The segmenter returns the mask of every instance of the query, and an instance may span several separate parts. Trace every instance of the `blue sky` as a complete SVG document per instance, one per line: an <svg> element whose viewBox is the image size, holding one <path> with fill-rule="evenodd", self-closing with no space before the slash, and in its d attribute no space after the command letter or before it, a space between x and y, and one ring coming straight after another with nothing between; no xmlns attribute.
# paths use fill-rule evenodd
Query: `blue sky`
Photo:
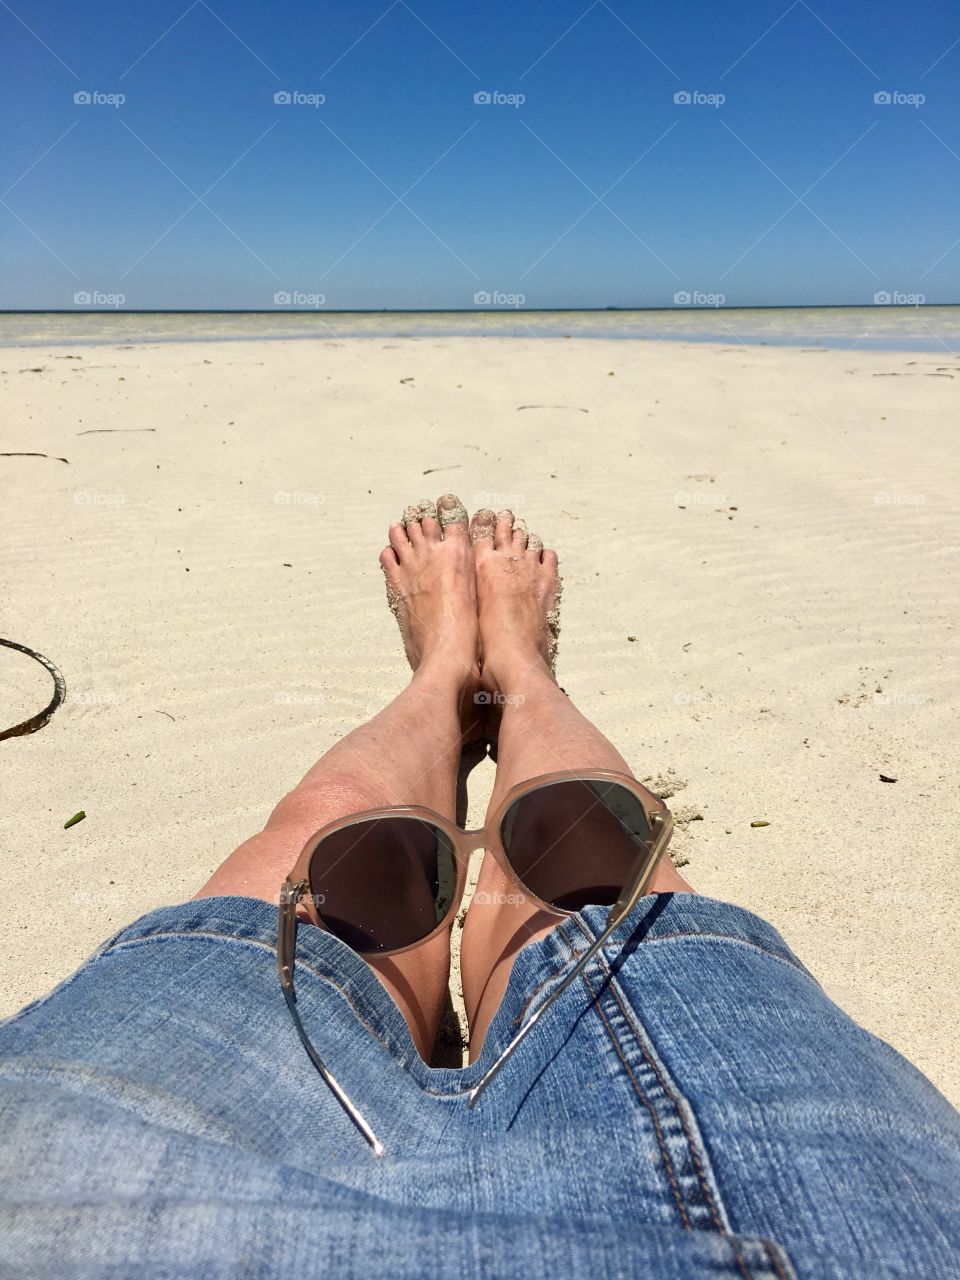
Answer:
<svg viewBox="0 0 960 1280"><path fill-rule="evenodd" d="M469 6L430 0L338 0L334 3L156 0L151 6L69 0L0 0L4 142L0 156L0 307L70 309L76 294L123 295L127 308L272 308L278 292L323 298L325 308L473 308L475 295L522 296L527 307L670 306L678 295L723 295L728 305L866 304L881 290L960 302L960 11L953 2L929 0L920 11L890 0L809 5L803 0L690 0L672 5L582 0L500 0ZM77 94L123 95L125 102L74 102ZM275 103L278 92L309 99ZM477 103L478 92L509 99Z"/></svg>

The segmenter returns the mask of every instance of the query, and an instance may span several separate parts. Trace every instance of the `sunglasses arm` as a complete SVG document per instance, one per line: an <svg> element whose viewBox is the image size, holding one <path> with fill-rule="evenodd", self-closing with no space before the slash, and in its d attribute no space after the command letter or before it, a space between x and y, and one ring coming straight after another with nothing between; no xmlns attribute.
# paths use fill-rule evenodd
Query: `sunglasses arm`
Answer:
<svg viewBox="0 0 960 1280"><path fill-rule="evenodd" d="M627 912L621 912L615 915L611 912L604 930L582 955L569 973L552 991L516 1034L498 1058L469 1093L468 1109L474 1109L480 1096L554 1001L570 986L603 945L609 936L621 921Z"/></svg>
<svg viewBox="0 0 960 1280"><path fill-rule="evenodd" d="M669 842L673 827L672 816L668 813L652 815L653 836L643 869L610 910L603 931L583 954L570 972L523 1025L489 1069L469 1093L468 1109L474 1109L480 1096L554 1001L569 987L604 944L609 936L633 908L649 884L657 865Z"/></svg>
<svg viewBox="0 0 960 1280"><path fill-rule="evenodd" d="M297 1010L294 983L294 962L297 924L296 905L304 891L303 882L295 886L286 881L281 891L279 914L277 959L279 977L285 1001L292 1017L301 1042L316 1069L338 1101L348 1117L378 1157L383 1155L384 1148L361 1113L346 1094L331 1073L308 1037Z"/></svg>

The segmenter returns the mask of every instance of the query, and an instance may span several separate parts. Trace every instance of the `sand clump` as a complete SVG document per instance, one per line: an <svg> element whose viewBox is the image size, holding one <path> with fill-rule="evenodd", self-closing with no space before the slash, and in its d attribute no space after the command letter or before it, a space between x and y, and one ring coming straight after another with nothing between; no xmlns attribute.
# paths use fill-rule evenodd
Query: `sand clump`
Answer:
<svg viewBox="0 0 960 1280"><path fill-rule="evenodd" d="M553 604L546 616L547 646L547 660L551 673L555 675L561 627L560 612L561 599L563 586L562 579L558 574L556 591Z"/></svg>

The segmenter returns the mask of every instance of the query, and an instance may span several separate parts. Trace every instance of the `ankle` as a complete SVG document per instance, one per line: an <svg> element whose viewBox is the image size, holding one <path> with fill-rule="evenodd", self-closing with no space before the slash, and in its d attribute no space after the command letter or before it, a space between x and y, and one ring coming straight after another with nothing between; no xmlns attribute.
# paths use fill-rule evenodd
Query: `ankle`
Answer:
<svg viewBox="0 0 960 1280"><path fill-rule="evenodd" d="M458 701L464 693L471 693L480 687L480 671L478 662L469 663L457 656L440 649L423 659L412 674L412 684L422 688L428 688L440 694L449 694Z"/></svg>
<svg viewBox="0 0 960 1280"><path fill-rule="evenodd" d="M495 652L485 655L482 673L483 688L490 693L501 695L506 698L524 695L540 686L556 686L556 681L542 653L536 647L526 651L521 651L514 647L502 655Z"/></svg>

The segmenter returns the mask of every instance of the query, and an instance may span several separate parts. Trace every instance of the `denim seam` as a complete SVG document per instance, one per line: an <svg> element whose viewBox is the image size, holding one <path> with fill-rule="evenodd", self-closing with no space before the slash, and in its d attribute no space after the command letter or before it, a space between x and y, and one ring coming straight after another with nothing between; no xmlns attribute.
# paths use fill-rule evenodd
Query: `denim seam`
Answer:
<svg viewBox="0 0 960 1280"><path fill-rule="evenodd" d="M556 936L561 940L571 953L571 957L567 957L563 958L561 965L540 982L525 1002L521 1014L511 1020L511 1025L515 1026L521 1021L533 998L552 981L561 976L569 964L570 958L575 954L571 943L563 932L563 922L556 928ZM456 1099L470 1095L473 1086L468 1085L459 1090L451 1091L445 1091L423 1087L421 1091L431 1097L449 1099Z"/></svg>
<svg viewBox="0 0 960 1280"><path fill-rule="evenodd" d="M258 939L238 937L233 935L201 930L178 930L152 933L115 944L101 954L107 955L125 948L142 945L157 939L161 940L198 938L232 942L266 951L276 956L276 946ZM391 1046L367 1019L348 991L334 979L303 960L298 960L295 967L305 970L340 993L362 1025L391 1055L401 1050L399 1045Z"/></svg>
<svg viewBox="0 0 960 1280"><path fill-rule="evenodd" d="M671 933L643 939L638 946L648 947L663 942L681 939L702 939L746 947L757 951L787 965L811 980L817 987L821 986L802 963L756 941L729 934L695 930L680 930ZM606 945L615 945L622 947L627 943L629 937L618 943L612 937Z"/></svg>
<svg viewBox="0 0 960 1280"><path fill-rule="evenodd" d="M692 1162L696 1171L700 1188L716 1230L724 1233L726 1228L722 1220L714 1197L707 1181L701 1153L690 1130L682 1109L676 1092L664 1078L657 1063L652 1059L643 1044L632 1016L632 1007L628 1010L618 986L608 969L611 992L627 1023L633 1032L637 1047L656 1076L666 1096L675 1110L685 1137Z"/></svg>
<svg viewBox="0 0 960 1280"><path fill-rule="evenodd" d="M626 1000L604 956L602 962L606 972L609 988L627 1024L631 1030L638 1050L656 1077L664 1094L673 1106L681 1125L696 1170L702 1193L707 1204L716 1230L724 1231L725 1227L713 1195L707 1183L702 1159L678 1100L679 1092L672 1081L667 1080L659 1065L648 1052L637 1024L639 1020L630 1002ZM587 927L577 921L579 926L587 941L591 941Z"/></svg>
<svg viewBox="0 0 960 1280"><path fill-rule="evenodd" d="M701 1152L695 1137L690 1131L677 1097L682 1097L689 1108L689 1101L666 1081L659 1066L646 1051L638 1026L639 1016L620 988L603 957L610 989L634 1037L637 1047L656 1076L672 1105L683 1130L704 1198L708 1205L716 1230L728 1240L742 1276L749 1280L751 1275L739 1246L738 1237L721 1222L713 1194L707 1182L704 1164L705 1153ZM792 1267L786 1270L787 1262L779 1245L763 1237L759 1242L770 1260L778 1280L790 1280L794 1275ZM711 935L750 946L754 945L725 935ZM576 922L587 940L591 940L588 931L577 917ZM759 949L777 959L783 958L761 947ZM802 966L790 965L795 969L799 968L806 976L810 976ZM678 934L668 936L705 936L698 934ZM616 1032L610 1027L611 1035Z"/></svg>
<svg viewBox="0 0 960 1280"><path fill-rule="evenodd" d="M628 1007L605 958L600 956L601 970L604 975L610 992L632 1034L635 1047L656 1078L672 1112L680 1124L702 1197L706 1205L715 1231L728 1239L734 1254L738 1269L745 1280L750 1280L750 1274L736 1238L726 1228L706 1178L703 1159L691 1132L672 1081L668 1083L658 1063L652 1059L643 1041L632 1006ZM600 999L585 973L585 979L611 1038L636 1088L635 1076L628 1064L616 1031L603 1011ZM672 1170L672 1160L667 1172L675 1192L681 1199L683 1217L686 1225L692 1229L682 1191ZM661 1140L660 1118L656 1114L656 1105L648 1098L645 1102L654 1118L662 1157L666 1166L665 1139ZM586 940L592 942L588 928L578 917L575 922Z"/></svg>
<svg viewBox="0 0 960 1280"><path fill-rule="evenodd" d="M564 921L556 927L556 934L570 952L569 956L563 957L559 967L553 970L544 978L540 981L526 999L516 1017L511 1020L513 1027L521 1024L535 999L550 983L561 977L572 961L576 960L581 953L576 952L574 943L569 940L564 932Z"/></svg>
<svg viewBox="0 0 960 1280"><path fill-rule="evenodd" d="M602 1007L599 994L594 989L585 972L583 977L592 998L593 1003L603 1022L609 1037L641 1101L648 1111L653 1122L661 1158L670 1183L683 1225L687 1230L694 1230L678 1180L666 1146L661 1124L655 1105L644 1093L624 1053L618 1036ZM722 1229L721 1225L714 1230L729 1243L740 1274L744 1280L754 1280L747 1268L736 1237Z"/></svg>
<svg viewBox="0 0 960 1280"><path fill-rule="evenodd" d="M686 938L704 938L709 940L733 943L758 950L802 973L816 983L804 966L758 943L727 934L709 933L691 930L679 931L644 940L643 946L660 942ZM570 961L566 959L562 967L546 976L533 990L528 996L517 1016L513 1020L513 1025L519 1025L539 993L555 978ZM563 934L563 924L557 926L557 932L571 948L571 959L575 959L578 954ZM616 943L621 948L624 943Z"/></svg>
<svg viewBox="0 0 960 1280"><path fill-rule="evenodd" d="M784 1268L786 1260L779 1245L765 1238L761 1238L760 1242L768 1256L779 1280L795 1280L795 1274L791 1264L789 1272Z"/></svg>
<svg viewBox="0 0 960 1280"><path fill-rule="evenodd" d="M644 1092L623 1052L622 1046L611 1025L587 973L583 972L582 978L591 998L591 1002L602 1022L617 1055L641 1103L646 1109L651 1119L662 1163L664 1167L683 1226L687 1229L693 1229L671 1159L667 1150L661 1124L653 1104Z"/></svg>

